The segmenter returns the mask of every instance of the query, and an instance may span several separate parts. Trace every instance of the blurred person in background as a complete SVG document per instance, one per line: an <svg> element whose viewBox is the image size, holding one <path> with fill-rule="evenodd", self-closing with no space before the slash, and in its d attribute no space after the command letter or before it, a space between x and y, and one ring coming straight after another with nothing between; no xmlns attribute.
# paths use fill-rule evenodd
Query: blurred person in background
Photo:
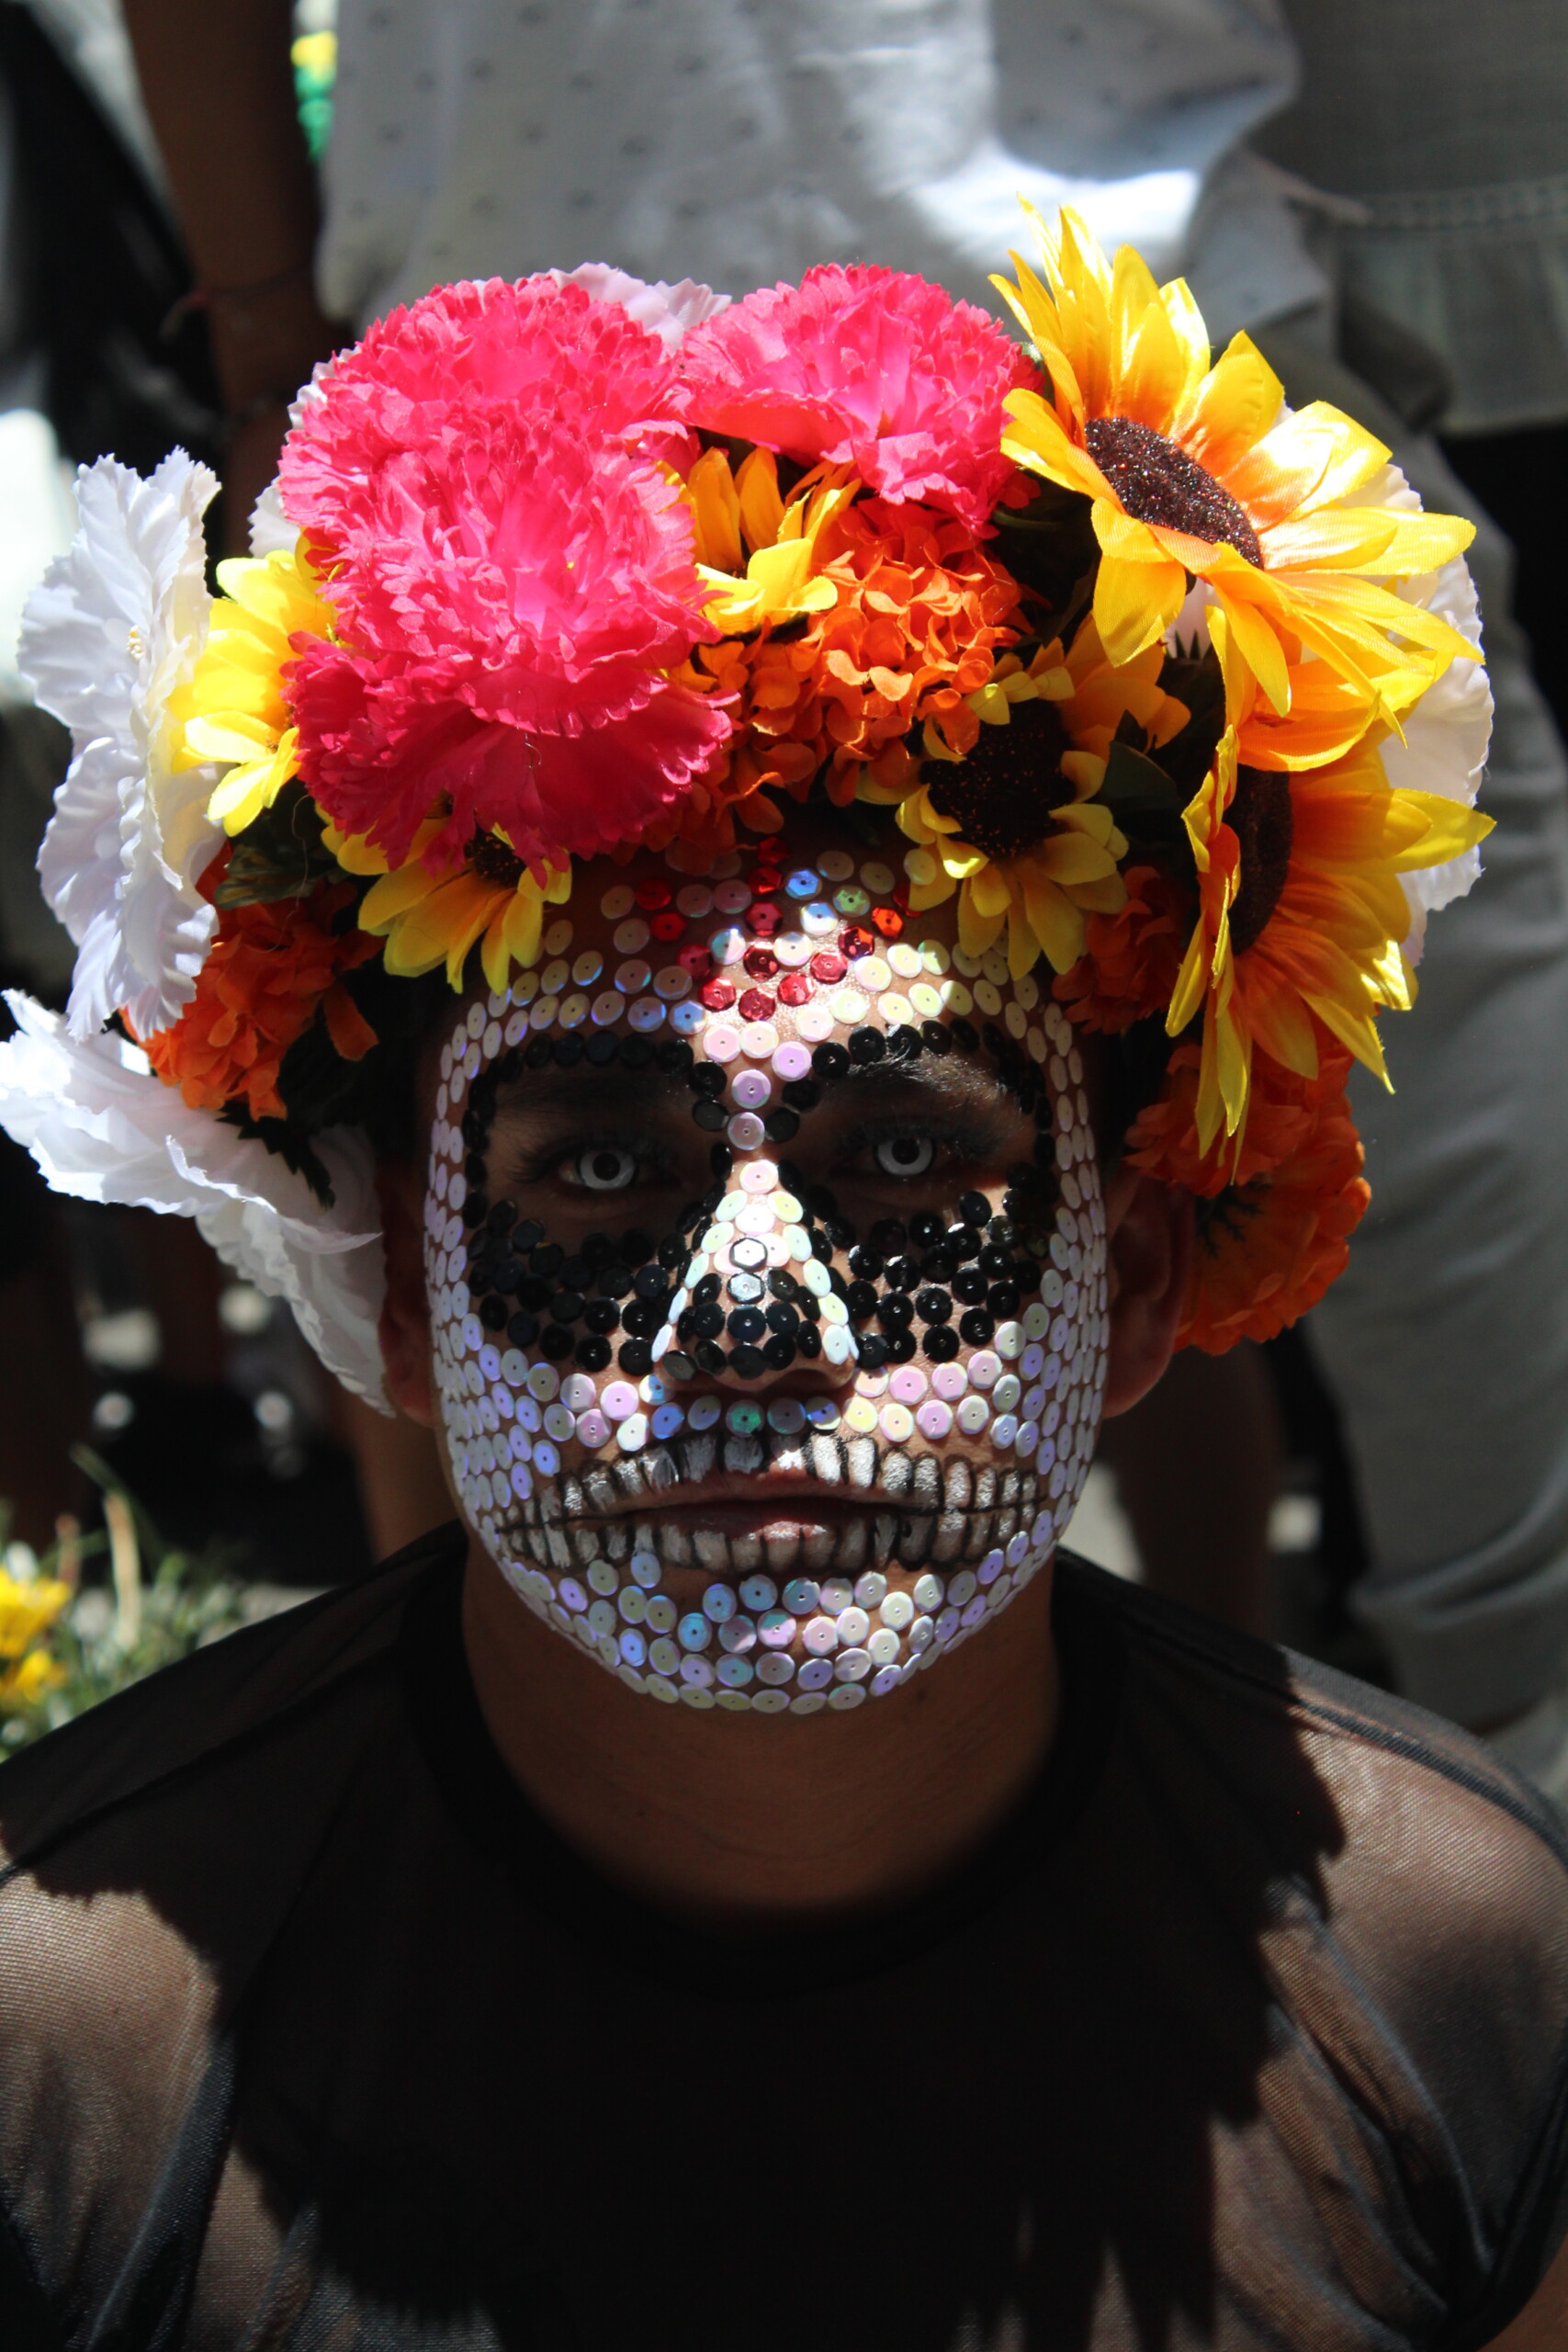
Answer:
<svg viewBox="0 0 1568 2352"><path fill-rule="evenodd" d="M35 862L70 746L59 721L34 707L15 664L21 602L73 528L73 467L109 453L147 474L176 445L210 460L236 443L212 366L208 306L197 298L117 0L0 0L0 981L62 1005L74 946L41 895ZM199 1547L214 1537L242 1545L251 1572L285 1582L313 1582L329 1556L366 1562L346 1463L321 1425L329 1401L289 1324L256 1292L234 1286L194 1227L137 1208L52 1204L25 1155L0 1142L0 1353L6 1407L0 1418L0 1496L13 1534L42 1550L62 1510L80 1511L91 1492L70 1451L87 1438L171 1535ZM203 1476L193 1480L185 1449L197 1428Z"/></svg>
<svg viewBox="0 0 1568 2352"><path fill-rule="evenodd" d="M828 258L874 257L976 294L1016 235L1015 192L1077 205L1107 243L1135 239L1157 268L1183 266L1219 339L1246 327L1276 356L1296 405L1324 393L1368 417L1437 503L1474 510L1419 433L1438 413L1421 334L1366 283L1372 232L1404 214L1324 191L1412 177L1430 194L1461 171L1492 182L1495 165L1449 135L1482 89L1497 135L1511 117L1504 59L1517 56L1548 164L1565 34L1540 7L1523 7L1511 41L1490 15L1461 45L1427 7L1288 12L1269 0L1081 6L971 0L962 8L709 5L572 11L548 6L344 7L323 222L285 65L291 19L281 0L209 11L194 0L133 0L128 13L146 96L206 293L231 421L230 537L276 459L291 392L339 333L443 280L604 256L651 279L678 266L737 293ZM1315 1328L1361 1479L1373 1564L1359 1600L1408 1693L1494 1732L1551 1788L1568 1787L1568 1238L1557 1212L1568 1119L1568 862L1562 754L1509 614L1507 545L1485 519L1476 550L1498 714L1486 803L1497 819L1485 884L1427 960L1399 1096L1360 1104L1377 1200L1358 1265ZM1130 1424L1120 1461L1153 1581L1255 1625L1267 1614L1262 1575L1280 1444L1274 1402L1258 1357L1241 1349L1213 1365L1189 1355ZM1219 1420L1247 1434L1220 1482L1190 1434ZM1277 118L1290 172L1260 152ZM1551 210L1538 188L1513 208L1539 221ZM1548 277L1555 247L1543 231L1535 250ZM1180 1556L1159 1530L1189 1529Z"/></svg>

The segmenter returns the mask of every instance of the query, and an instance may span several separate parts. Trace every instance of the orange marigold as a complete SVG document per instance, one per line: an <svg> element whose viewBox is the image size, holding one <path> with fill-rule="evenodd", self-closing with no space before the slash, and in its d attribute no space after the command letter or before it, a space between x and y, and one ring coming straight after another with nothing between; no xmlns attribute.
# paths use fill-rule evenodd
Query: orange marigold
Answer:
<svg viewBox="0 0 1568 2352"><path fill-rule="evenodd" d="M1211 1198L1232 1185L1244 1185L1279 1165L1299 1148L1312 1132L1322 1102L1342 1094L1352 1061L1349 1055L1319 1023L1314 1025L1320 1067L1314 1079L1303 1078L1259 1051L1256 1057L1258 1110L1241 1138L1239 1159L1235 1139L1214 1138L1206 1153L1201 1146L1196 1117L1201 1052L1197 1041L1183 1041L1171 1054L1160 1096L1139 1114L1127 1134L1123 1154L1132 1164L1167 1184Z"/></svg>
<svg viewBox="0 0 1568 2352"><path fill-rule="evenodd" d="M1004 567L983 552L963 524L931 510L861 499L829 526L831 552L818 569L837 592L834 605L819 614L697 648L681 679L728 701L736 732L723 754L694 781L677 828L683 839L714 849L733 845L736 818L751 831L775 831L784 820L778 793L802 799L820 770L832 800L844 806L853 799L862 769L870 765L884 782L914 784L916 772L903 739L927 719L937 722L960 752L971 747L980 724L964 699L990 679L993 650L1017 638L1021 589Z"/></svg>
<svg viewBox="0 0 1568 2352"><path fill-rule="evenodd" d="M381 940L359 931L352 919L359 896L350 883L321 886L307 897L220 909L218 929L190 1001L175 1025L142 1041L155 1071L166 1084L177 1086L190 1107L214 1111L243 1101L253 1118L286 1116L277 1083L282 1058L321 1008L333 1046L344 1060L357 1060L377 1043L377 1035L343 984L343 974L379 955ZM228 863L226 850L203 879L203 894L210 896Z"/></svg>
<svg viewBox="0 0 1568 2352"><path fill-rule="evenodd" d="M1094 1032L1118 1034L1143 1018L1166 1012L1177 982L1191 918L1190 897L1163 865L1141 865L1122 869L1127 901L1115 914L1090 913L1086 920L1087 952L1077 966L1055 979L1054 991L1077 1026Z"/></svg>
<svg viewBox="0 0 1568 2352"><path fill-rule="evenodd" d="M1127 1137L1132 1164L1200 1194L1193 1262L1176 1343L1222 1354L1240 1339L1269 1340L1317 1303L1348 1262L1349 1237L1365 1212L1371 1193L1361 1173L1363 1153L1344 1091L1350 1057L1338 1048L1324 1049L1318 1079L1303 1080L1258 1054L1254 1064L1255 1100L1235 1182L1226 1182L1224 1147L1205 1156L1198 1148L1196 1119L1199 1048L1188 1043L1176 1049L1161 1100L1143 1113Z"/></svg>

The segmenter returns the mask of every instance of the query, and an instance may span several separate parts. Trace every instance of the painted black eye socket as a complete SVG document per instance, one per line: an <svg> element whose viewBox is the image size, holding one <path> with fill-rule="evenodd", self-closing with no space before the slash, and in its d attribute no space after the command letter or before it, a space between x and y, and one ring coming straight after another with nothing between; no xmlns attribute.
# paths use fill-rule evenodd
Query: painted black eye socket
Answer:
<svg viewBox="0 0 1568 2352"><path fill-rule="evenodd" d="M877 1168L884 1173L894 1177L913 1178L928 1172L935 1159L935 1144L930 1137L903 1136L887 1139L874 1146L874 1158Z"/></svg>
<svg viewBox="0 0 1568 2352"><path fill-rule="evenodd" d="M637 1163L633 1153L617 1148L600 1147L583 1152L570 1170L568 1179L595 1192L610 1192L626 1188L634 1181L637 1171Z"/></svg>

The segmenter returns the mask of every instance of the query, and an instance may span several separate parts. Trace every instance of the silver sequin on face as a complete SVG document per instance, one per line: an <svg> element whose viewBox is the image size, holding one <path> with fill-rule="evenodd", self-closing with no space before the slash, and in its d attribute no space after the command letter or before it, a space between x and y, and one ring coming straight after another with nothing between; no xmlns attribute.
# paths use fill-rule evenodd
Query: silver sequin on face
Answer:
<svg viewBox="0 0 1568 2352"><path fill-rule="evenodd" d="M808 1714L886 1697L999 1613L1037 1570L1077 1499L1098 1429L1106 1334L1105 1227L1081 1064L1066 1018L1032 974L1014 983L999 953L971 959L903 923L895 938L861 931L895 888L890 868L830 850L756 895L737 875L605 893L601 910L615 926L609 968L558 920L509 992L470 1004L443 1049L424 1219L444 1444L465 1517L526 1605L635 1691L702 1711ZM649 1266L644 1371L578 1339L574 1363L547 1354L527 1314L495 1319L513 1300L469 1291L476 1261L474 1106L498 1060L561 1033L594 1037L686 1038L721 1091L710 1097L733 1160L706 1219L684 1238L679 1266ZM858 1319L814 1244L811 1214L782 1180L776 1126L825 1042L986 1019L1042 1088L1055 1193L1037 1255L944 1237L913 1272L915 1244L893 1268L874 1250L876 1317ZM685 1532L654 1515L661 1498L719 1470L755 1475L776 1464L872 1499L874 1507L807 1532L746 1536ZM792 1330L816 1335L819 1394L736 1394L691 1359L702 1298L721 1306L724 1376L766 1381L760 1328L781 1292L799 1301ZM596 1191L613 1199L616 1171L604 1153ZM553 1246L539 1227L530 1266Z"/></svg>

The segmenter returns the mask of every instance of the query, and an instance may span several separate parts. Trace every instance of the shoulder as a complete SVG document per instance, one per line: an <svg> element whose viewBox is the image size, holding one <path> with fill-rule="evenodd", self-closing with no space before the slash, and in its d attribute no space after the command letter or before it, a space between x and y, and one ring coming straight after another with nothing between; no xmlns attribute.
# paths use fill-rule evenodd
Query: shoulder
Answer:
<svg viewBox="0 0 1568 2352"><path fill-rule="evenodd" d="M1485 2328L1462 2341L1483 2344L1516 2314L1538 2284L1568 2225L1568 1822L1472 1736L1416 1706L1269 1644L1252 1641L1074 1562L1064 1578L1063 1605L1116 1627L1123 1657L1117 1727L1109 1767L1156 1833L1181 1851L1207 1913L1257 1954L1276 2022L1276 2070L1298 2134L1315 2098L1331 2136L1351 2129L1392 2156L1415 2242L1444 2241L1443 2267L1463 2237L1468 2287Z"/></svg>
<svg viewBox="0 0 1568 2352"><path fill-rule="evenodd" d="M1381 1968L1425 1967L1438 1951L1463 1958L1465 1973L1525 1971L1568 2031L1568 1820L1478 1738L1421 1708L1268 1642L1254 1641L1075 1561L1066 1563L1065 1607L1113 1621L1124 1651L1118 1744L1158 1759L1162 1783L1174 1805L1201 1808L1213 1837L1248 1846L1256 1869L1316 1890L1313 1907L1331 1906L1337 1931L1351 1945L1382 1954Z"/></svg>
<svg viewBox="0 0 1568 2352"><path fill-rule="evenodd" d="M460 1564L456 1531L442 1531L361 1582L231 1636L126 1690L0 1769L0 2307L6 2304L6 2255L49 2278L51 2295L96 2294L194 2113L233 2018L314 1869L338 1867L354 1792L369 1775L395 1811L395 1781L408 1749L399 1640L409 1599Z"/></svg>
<svg viewBox="0 0 1568 2352"><path fill-rule="evenodd" d="M444 1530L360 1582L228 1637L135 1685L9 1760L0 1771L0 2106L15 2088L18 2044L70 2035L80 2049L99 2030L132 2031L139 2004L152 2015L184 2006L205 1965L197 1953L220 1954L232 1974L246 1939L265 1936L265 1889L299 1863L305 1847L367 1751L398 1740L403 1730L398 1643L409 1598L459 1561L453 1534Z"/></svg>

